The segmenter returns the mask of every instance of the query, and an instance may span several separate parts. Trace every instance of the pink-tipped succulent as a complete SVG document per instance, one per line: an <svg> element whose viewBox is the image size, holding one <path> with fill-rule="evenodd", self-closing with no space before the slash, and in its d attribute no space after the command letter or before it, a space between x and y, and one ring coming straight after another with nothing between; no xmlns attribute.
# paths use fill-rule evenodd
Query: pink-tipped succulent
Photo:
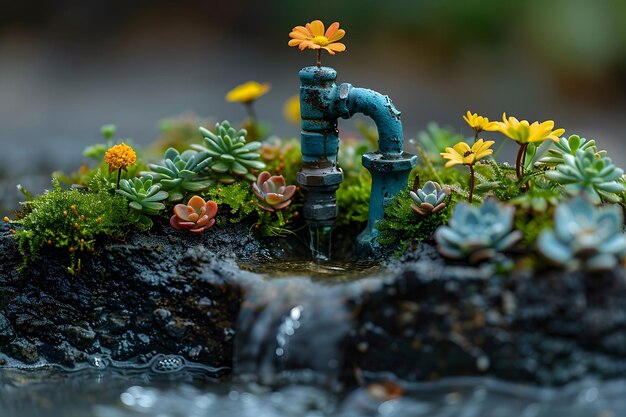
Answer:
<svg viewBox="0 0 626 417"><path fill-rule="evenodd" d="M271 212L285 209L291 204L291 200L296 190L296 185L291 185L287 186L284 177L281 175L271 176L270 172L264 171L258 177L256 183L252 183L253 192L260 201L259 206L264 210Z"/></svg>
<svg viewBox="0 0 626 417"><path fill-rule="evenodd" d="M199 233L213 226L215 222L214 218L218 210L217 204L212 200L207 202L199 196L194 196L185 204L177 204L174 208L174 214L170 219L170 223L173 228L181 230L188 230L194 233Z"/></svg>

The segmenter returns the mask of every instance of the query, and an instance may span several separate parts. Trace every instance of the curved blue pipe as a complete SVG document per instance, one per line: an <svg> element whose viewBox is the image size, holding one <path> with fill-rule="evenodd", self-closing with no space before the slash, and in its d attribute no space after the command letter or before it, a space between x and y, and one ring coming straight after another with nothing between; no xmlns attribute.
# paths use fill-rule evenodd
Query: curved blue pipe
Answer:
<svg viewBox="0 0 626 417"><path fill-rule="evenodd" d="M400 112L395 107L388 96L379 93L370 89L353 87L349 84L345 83L338 87L340 112L341 118L348 119L357 113L361 113L373 119L377 127L379 136L378 143L378 152L386 156L392 157L402 155L403 151L403 130L400 118Z"/></svg>

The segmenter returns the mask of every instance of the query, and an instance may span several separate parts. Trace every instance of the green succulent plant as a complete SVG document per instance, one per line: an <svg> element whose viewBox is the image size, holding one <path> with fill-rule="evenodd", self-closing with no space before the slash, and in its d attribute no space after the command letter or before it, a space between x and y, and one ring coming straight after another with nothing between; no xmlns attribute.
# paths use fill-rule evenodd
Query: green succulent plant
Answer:
<svg viewBox="0 0 626 417"><path fill-rule="evenodd" d="M557 165L555 170L545 172L545 177L549 180L562 185L568 194L575 195L585 192L593 204L600 204L603 200L614 203L618 202L619 198L615 193L624 192L625 188L623 183L618 181L624 173L622 169L615 166L609 157L597 155L592 151L578 148L574 155L568 154L563 154L563 163Z"/></svg>
<svg viewBox="0 0 626 417"><path fill-rule="evenodd" d="M564 162L564 155L570 155L575 156L578 149L579 150L587 151L602 157L607 151L598 151L595 140L588 140L577 135L571 135L569 138L561 137L558 142L554 144L554 148L548 150L546 155L538 160L535 164L537 167L546 166L556 166Z"/></svg>
<svg viewBox="0 0 626 417"><path fill-rule="evenodd" d="M584 269L590 271L610 270L626 257L626 236L623 232L623 215L621 209L617 206L597 207L585 198L578 196L569 202L559 205L556 209L554 219L554 229L544 229L538 237L537 246L541 254L550 261L561 266L573 269Z"/></svg>
<svg viewBox="0 0 626 417"><path fill-rule="evenodd" d="M410 196L413 201L411 207L413 211L419 215L426 215L430 213L435 213L445 208L446 204L444 200L451 193L450 187L442 187L437 182L427 181L423 188L419 188L415 191L410 191Z"/></svg>
<svg viewBox="0 0 626 417"><path fill-rule="evenodd" d="M150 171L142 171L141 176L151 176L155 182L160 183L163 190L168 192L169 196L169 201L174 202L181 201L186 193L196 193L204 190L213 184L212 180L202 176L201 173L212 163L212 158L207 152L191 150L186 150L182 154L173 148L168 148L164 154L164 158L162 164L149 164Z"/></svg>
<svg viewBox="0 0 626 417"><path fill-rule="evenodd" d="M255 141L246 143L246 130L242 129L238 131L232 127L228 121L224 121L216 124L216 134L200 126L200 131L204 139L204 146L196 144L190 146L201 152L205 152L213 158L208 167L216 177L218 181L224 184L230 184L236 181L238 177L244 178L250 181L256 181L256 176L250 171L256 169L260 170L266 167L265 163L259 160L260 154L256 152L262 146L261 142Z"/></svg>
<svg viewBox="0 0 626 417"><path fill-rule="evenodd" d="M496 200L488 199L481 206L477 207L465 202L461 202L456 205L448 226L440 226L435 233L435 239L438 245L439 252L446 257L454 259L468 259L470 263L474 263L493 258L496 254L509 248L522 238L522 233L516 230L512 232L514 210L513 206L502 206Z"/></svg>
<svg viewBox="0 0 626 417"><path fill-rule="evenodd" d="M543 188L536 183L529 190L510 200L513 205L522 209L533 212L545 212L549 206L554 206L558 205L561 199L564 198L562 193L557 187L547 188Z"/></svg>
<svg viewBox="0 0 626 417"><path fill-rule="evenodd" d="M153 184L153 180L151 176L133 178L129 180L124 179L120 180L120 188L115 191L123 196L129 201L129 205L133 219L148 229L152 226L152 220L147 216L152 215L156 215L166 207L162 202L168 198L168 193L161 190L161 184L157 183Z"/></svg>

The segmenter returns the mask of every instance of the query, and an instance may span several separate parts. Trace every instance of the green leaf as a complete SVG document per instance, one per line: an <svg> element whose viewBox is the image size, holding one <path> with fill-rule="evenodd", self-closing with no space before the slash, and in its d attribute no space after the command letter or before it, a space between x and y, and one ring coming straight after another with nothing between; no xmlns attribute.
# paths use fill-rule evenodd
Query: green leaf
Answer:
<svg viewBox="0 0 626 417"><path fill-rule="evenodd" d="M219 173L226 173L230 168L231 167L227 164L221 161L217 161L219 162L214 163L211 167L212 170Z"/></svg>
<svg viewBox="0 0 626 417"><path fill-rule="evenodd" d="M146 198L144 201L152 202L153 201L161 201L166 199L169 195L170 194L165 191L160 191L155 194Z"/></svg>

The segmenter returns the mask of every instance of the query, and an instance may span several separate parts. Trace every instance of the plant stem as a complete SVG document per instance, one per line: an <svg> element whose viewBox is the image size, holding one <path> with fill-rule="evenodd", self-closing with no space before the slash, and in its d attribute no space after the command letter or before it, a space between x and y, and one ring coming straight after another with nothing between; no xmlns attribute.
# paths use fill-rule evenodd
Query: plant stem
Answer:
<svg viewBox="0 0 626 417"><path fill-rule="evenodd" d="M475 177L473 165L468 165L470 170L470 177L469 192L469 196L468 200L470 204L471 203L473 198L473 194L475 182Z"/></svg>
<svg viewBox="0 0 626 417"><path fill-rule="evenodd" d="M475 144L478 139L479 132L477 129L475 132L474 138L474 142Z"/></svg>
<svg viewBox="0 0 626 417"><path fill-rule="evenodd" d="M282 212L283 211L276 211L276 213L278 217L280 226L285 226L284 218Z"/></svg>
<svg viewBox="0 0 626 417"><path fill-rule="evenodd" d="M119 189L119 184L120 182L122 169L120 168L118 169L118 173L117 180L116 189Z"/></svg>
<svg viewBox="0 0 626 417"><path fill-rule="evenodd" d="M518 180L522 178L524 169L524 166L526 151L528 145L527 143L525 144L521 144L517 154L516 161L516 173Z"/></svg>
<svg viewBox="0 0 626 417"><path fill-rule="evenodd" d="M506 141L502 141L502 142L495 151L492 156L495 159L497 159L498 156L501 151L505 145L506 143Z"/></svg>
<svg viewBox="0 0 626 417"><path fill-rule="evenodd" d="M321 67L321 51L323 50L319 49L317 51L317 66L320 67Z"/></svg>
<svg viewBox="0 0 626 417"><path fill-rule="evenodd" d="M256 122L256 115L254 110L253 103L255 101L248 101L243 103L249 118L251 124L255 124Z"/></svg>

